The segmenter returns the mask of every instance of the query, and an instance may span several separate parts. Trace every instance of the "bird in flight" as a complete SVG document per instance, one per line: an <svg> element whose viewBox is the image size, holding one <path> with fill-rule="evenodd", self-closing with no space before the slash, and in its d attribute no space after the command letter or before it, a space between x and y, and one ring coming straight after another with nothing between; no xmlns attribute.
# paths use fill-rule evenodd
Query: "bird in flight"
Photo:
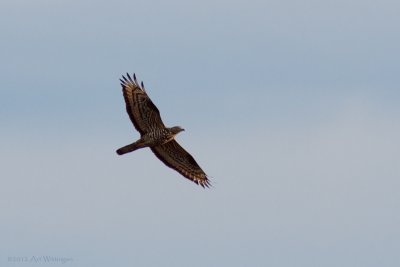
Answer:
<svg viewBox="0 0 400 267"><path fill-rule="evenodd" d="M143 83L139 84L134 73L133 78L127 73L126 77L124 76L120 79L127 112L134 126L141 136L139 140L130 144L120 148L116 151L119 156L142 148L149 147L156 156L167 166L175 170L188 179L203 187L209 187L210 183L207 176L190 154L177 143L175 136L184 129L179 126L175 126L170 128L166 127L162 121L159 110L153 103L146 93Z"/></svg>

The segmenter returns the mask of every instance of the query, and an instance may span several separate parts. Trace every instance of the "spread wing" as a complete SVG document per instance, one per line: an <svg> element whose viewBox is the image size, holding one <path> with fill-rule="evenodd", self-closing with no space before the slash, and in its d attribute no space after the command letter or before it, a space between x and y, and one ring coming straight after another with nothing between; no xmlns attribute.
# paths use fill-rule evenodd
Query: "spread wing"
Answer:
<svg viewBox="0 0 400 267"><path fill-rule="evenodd" d="M126 109L129 116L131 120L135 127L140 133L142 135L148 132L152 129L161 128L166 128L161 119L160 114L158 109L153 103L145 91L143 83L139 84L134 73L133 78L127 73L127 79L124 75L121 80L120 78L124 98L126 103Z"/></svg>
<svg viewBox="0 0 400 267"><path fill-rule="evenodd" d="M185 177L202 186L203 187L209 187L210 183L207 176L194 159L190 154L186 151L174 140L173 140L162 145L151 147L151 149L156 156L169 167L174 169Z"/></svg>

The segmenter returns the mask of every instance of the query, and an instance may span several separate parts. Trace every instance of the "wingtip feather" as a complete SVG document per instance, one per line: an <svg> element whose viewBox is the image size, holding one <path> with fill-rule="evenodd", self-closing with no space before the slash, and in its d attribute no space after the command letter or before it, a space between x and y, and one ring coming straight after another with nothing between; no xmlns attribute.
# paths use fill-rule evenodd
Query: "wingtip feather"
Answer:
<svg viewBox="0 0 400 267"><path fill-rule="evenodd" d="M126 73L127 76L130 81L132 81L132 79L130 75L128 74L130 73Z"/></svg>
<svg viewBox="0 0 400 267"><path fill-rule="evenodd" d="M207 179L205 180L200 182L200 185L204 188L210 188L212 186L209 180Z"/></svg>

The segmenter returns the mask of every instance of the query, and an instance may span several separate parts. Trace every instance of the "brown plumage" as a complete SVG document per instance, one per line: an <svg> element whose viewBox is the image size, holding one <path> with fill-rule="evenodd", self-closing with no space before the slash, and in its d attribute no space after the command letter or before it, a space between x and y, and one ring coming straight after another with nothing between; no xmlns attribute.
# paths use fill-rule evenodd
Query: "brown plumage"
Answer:
<svg viewBox="0 0 400 267"><path fill-rule="evenodd" d="M143 83L139 84L134 73L133 78L127 73L127 78L122 75L121 84L126 105L126 110L134 126L141 134L141 138L135 142L119 149L116 152L120 155L131 152L140 148L149 147L157 157L169 167L174 169L187 178L204 187L209 187L210 184L207 176L197 163L194 158L175 141L175 136L184 129L178 126L167 128L162 121L159 110L153 103L146 93Z"/></svg>

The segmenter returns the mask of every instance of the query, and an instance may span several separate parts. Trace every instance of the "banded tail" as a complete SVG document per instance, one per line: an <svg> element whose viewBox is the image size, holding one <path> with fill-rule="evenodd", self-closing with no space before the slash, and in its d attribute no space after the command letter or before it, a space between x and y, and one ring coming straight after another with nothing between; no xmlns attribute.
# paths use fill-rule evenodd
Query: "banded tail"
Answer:
<svg viewBox="0 0 400 267"><path fill-rule="evenodd" d="M122 155L136 150L145 147L142 145L144 144L140 142L140 140L138 141L133 143L120 148L117 151L116 149L116 153L119 155Z"/></svg>

